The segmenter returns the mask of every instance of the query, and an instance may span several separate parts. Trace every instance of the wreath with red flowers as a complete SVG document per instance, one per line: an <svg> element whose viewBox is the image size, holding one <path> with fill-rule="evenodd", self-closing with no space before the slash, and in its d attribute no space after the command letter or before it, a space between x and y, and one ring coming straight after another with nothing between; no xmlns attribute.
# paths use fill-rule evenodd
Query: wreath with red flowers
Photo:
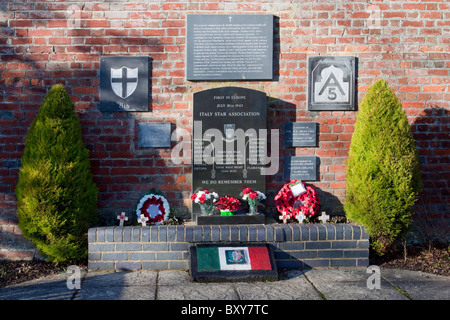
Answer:
<svg viewBox="0 0 450 320"><path fill-rule="evenodd" d="M316 214L319 209L320 204L319 199L317 195L317 191L311 186L304 183L300 181L303 185L305 190L307 191L295 197L291 189L291 186L296 184L300 180L293 180L286 184L282 187L277 194L274 199L277 210L282 214L283 218L287 218L296 219L297 215L301 213L309 220Z"/></svg>
<svg viewBox="0 0 450 320"><path fill-rule="evenodd" d="M216 204L216 208L220 210L235 211L241 208L241 204L239 200L236 198L229 196L222 196L224 197L220 197L219 201Z"/></svg>
<svg viewBox="0 0 450 320"><path fill-rule="evenodd" d="M163 196L151 193L144 196L140 201L137 207L136 214L139 218L142 214L148 218L148 222L152 224L159 224L167 220L168 220L170 209L169 203Z"/></svg>

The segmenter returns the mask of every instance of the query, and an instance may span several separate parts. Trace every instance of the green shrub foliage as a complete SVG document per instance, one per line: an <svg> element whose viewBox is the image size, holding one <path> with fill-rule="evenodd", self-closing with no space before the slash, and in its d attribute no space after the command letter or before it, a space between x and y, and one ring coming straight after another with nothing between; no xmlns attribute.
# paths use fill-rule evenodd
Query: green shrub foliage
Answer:
<svg viewBox="0 0 450 320"><path fill-rule="evenodd" d="M44 99L38 113L31 126L25 141L25 149L22 157L18 183L16 187L17 207L19 226L25 237L33 241L37 248L48 257L49 261L61 263L78 261L87 257L87 230L97 219L97 200L98 190L92 179L88 151L82 140L80 123L69 96L62 85L54 85Z"/></svg>
<svg viewBox="0 0 450 320"><path fill-rule="evenodd" d="M383 254L393 243L406 235L412 223L412 207L421 189L421 184L418 155L407 119L402 109L400 102L384 80L379 80L370 87L360 106L350 148L346 174L347 184L347 194L344 206L347 217L353 221L365 225L370 236L372 248L379 254Z"/></svg>

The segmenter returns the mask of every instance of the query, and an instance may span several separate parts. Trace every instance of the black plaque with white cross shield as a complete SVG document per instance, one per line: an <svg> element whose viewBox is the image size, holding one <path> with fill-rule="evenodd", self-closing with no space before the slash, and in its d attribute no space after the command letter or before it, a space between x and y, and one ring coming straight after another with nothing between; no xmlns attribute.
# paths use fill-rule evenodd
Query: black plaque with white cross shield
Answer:
<svg viewBox="0 0 450 320"><path fill-rule="evenodd" d="M351 111L356 110L356 76L357 62L356 57L348 56L333 57L323 56L308 57L308 110L314 111L327 110L347 110Z"/></svg>
<svg viewBox="0 0 450 320"><path fill-rule="evenodd" d="M148 111L149 97L149 84L148 80L149 76L149 57L129 57L117 56L115 57L101 57L100 66L100 111Z"/></svg>

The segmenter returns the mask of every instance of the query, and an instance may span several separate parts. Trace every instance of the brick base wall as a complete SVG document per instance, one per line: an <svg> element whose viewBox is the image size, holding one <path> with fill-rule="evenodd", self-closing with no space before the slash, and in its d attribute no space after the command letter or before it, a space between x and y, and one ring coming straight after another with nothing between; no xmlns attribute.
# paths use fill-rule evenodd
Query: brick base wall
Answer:
<svg viewBox="0 0 450 320"><path fill-rule="evenodd" d="M347 266L369 266L369 238L363 227L354 225L342 224L293 224L255 225L234 225L196 226L182 225L178 226L116 227L105 227L91 228L88 233L89 247L89 261L88 266L90 270L136 270L143 269L154 270L189 269L189 246L199 243L226 243L239 242L252 243L265 242L271 244L273 248L276 262L278 268L330 267Z"/></svg>

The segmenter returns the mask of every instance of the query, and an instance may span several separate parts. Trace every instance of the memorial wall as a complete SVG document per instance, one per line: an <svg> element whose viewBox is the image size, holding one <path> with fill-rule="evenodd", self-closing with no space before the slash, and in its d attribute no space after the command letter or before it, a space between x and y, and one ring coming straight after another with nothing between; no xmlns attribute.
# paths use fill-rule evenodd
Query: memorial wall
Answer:
<svg viewBox="0 0 450 320"><path fill-rule="evenodd" d="M450 67L448 33L450 10L446 1L385 1L373 4L362 1L280 1L274 2L196 1L28 2L12 1L0 3L0 229L0 259L31 259L36 251L22 236L17 217L15 191L26 134L48 89L54 84L62 83L71 97L81 121L84 141L89 150L94 180L99 189L98 209L102 225L115 225L121 211L133 216L139 199L153 188L162 192L177 216L190 220L193 208L190 196L195 188L227 181L241 181L264 190L267 196L265 214L276 215L273 199L278 190L291 179L301 179L315 186L321 200L321 210L331 215L343 215L342 205L346 192L345 174L347 157L360 102L368 86L380 78L385 79L401 101L411 126L419 152L424 190L416 207L416 234L421 235L420 222L431 217L433 228L439 230L448 225L449 181L449 107L448 80ZM208 142L195 139L197 133L202 140L207 129L220 130L222 150L207 147ZM202 156L220 156L225 160L222 164L196 163L196 152L202 148ZM242 131L246 140L242 149L226 147ZM273 158L271 136L272 129L278 132L278 156ZM261 168L276 163L278 171L261 176ZM260 135L266 129L268 140L259 141ZM194 124L201 120L201 128Z"/></svg>

